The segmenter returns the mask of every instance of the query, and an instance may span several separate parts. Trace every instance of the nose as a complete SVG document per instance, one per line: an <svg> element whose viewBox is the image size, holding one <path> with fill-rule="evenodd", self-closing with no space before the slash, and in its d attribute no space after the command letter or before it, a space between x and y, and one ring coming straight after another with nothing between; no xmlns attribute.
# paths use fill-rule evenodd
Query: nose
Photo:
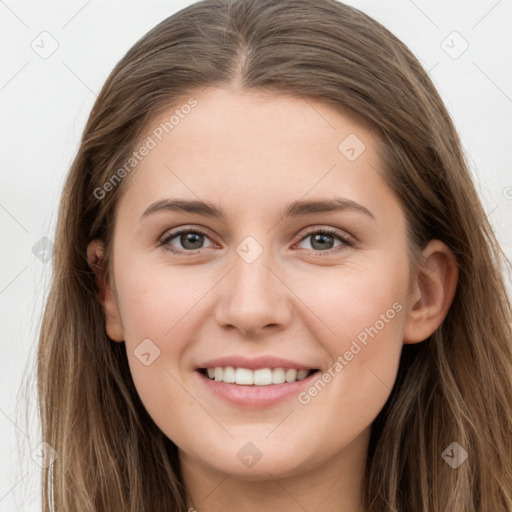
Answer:
<svg viewBox="0 0 512 512"><path fill-rule="evenodd" d="M272 259L269 251L264 250L253 262L247 261L236 252L233 256L233 268L221 282L217 291L219 295L215 315L218 324L223 328L238 329L246 338L258 338L270 331L274 332L284 329L289 324L291 317L291 311L290 291Z"/></svg>

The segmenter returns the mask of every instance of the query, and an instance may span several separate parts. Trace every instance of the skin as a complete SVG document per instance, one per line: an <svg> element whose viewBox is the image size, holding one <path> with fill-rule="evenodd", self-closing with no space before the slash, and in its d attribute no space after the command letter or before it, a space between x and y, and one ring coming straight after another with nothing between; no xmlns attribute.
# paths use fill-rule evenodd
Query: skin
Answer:
<svg viewBox="0 0 512 512"><path fill-rule="evenodd" d="M109 282L103 282L102 243L96 239L88 245L88 259L97 271L108 336L115 342L125 341L132 376L145 407L160 429L177 444L191 508L201 511L311 510L362 512L360 496L371 424L387 400L395 379L402 345L424 341L441 323L447 312L456 289L457 271L453 256L444 244L434 239L424 249L417 276L410 280L404 211L384 179L376 149L378 141L366 126L327 105L304 99L211 88L194 95L199 105L139 163L118 206L113 246L114 273ZM307 405L294 397L277 406L256 410L236 407L211 394L193 371L196 364L211 358L235 354L248 356L275 355L306 363L325 372L349 349L353 340L397 303L402 307ZM367 207L373 217L354 210L318 213L296 218L279 218L282 211L291 201L331 198L337 195ZM168 197L212 202L226 213L223 221L191 213L161 211L141 219L142 214L151 203ZM176 255L158 244L172 229L180 227L199 228L207 233L195 246L177 236L167 245L190 253ZM148 337L160 349L160 355L147 367L133 354L138 345ZM365 150L352 162L337 147L351 133L365 143ZM252 263L246 262L235 250L249 234L264 250ZM255 445L263 457L252 467L244 466L236 455L248 441ZM315 244L314 229L328 227L338 231L321 249ZM151 124L149 130L174 112L175 105ZM353 242L353 246L343 245L337 234Z"/></svg>

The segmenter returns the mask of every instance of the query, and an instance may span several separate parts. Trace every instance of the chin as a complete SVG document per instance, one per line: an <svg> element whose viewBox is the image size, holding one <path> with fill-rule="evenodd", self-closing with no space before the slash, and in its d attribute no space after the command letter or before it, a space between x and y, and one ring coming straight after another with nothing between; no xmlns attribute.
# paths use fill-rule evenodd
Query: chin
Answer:
<svg viewBox="0 0 512 512"><path fill-rule="evenodd" d="M203 460L203 463L212 467L217 471L228 474L241 480L252 481L268 480L270 478L285 478L298 475L312 469L316 465L295 445L286 450L282 446L268 447L258 452L250 443L244 443L241 448L237 448L232 451L222 451L215 460Z"/></svg>

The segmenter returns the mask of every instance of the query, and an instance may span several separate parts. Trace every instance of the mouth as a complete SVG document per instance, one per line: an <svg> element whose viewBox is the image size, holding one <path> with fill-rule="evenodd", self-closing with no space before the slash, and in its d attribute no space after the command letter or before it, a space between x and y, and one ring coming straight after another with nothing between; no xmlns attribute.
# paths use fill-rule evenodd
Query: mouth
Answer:
<svg viewBox="0 0 512 512"><path fill-rule="evenodd" d="M316 369L300 369L277 367L279 368L261 368L253 370L248 368L227 366L228 367L217 367L207 368L198 368L198 370L204 377L217 382L223 382L227 384L236 384L240 386L266 386L297 382L307 378L320 370Z"/></svg>
<svg viewBox="0 0 512 512"><path fill-rule="evenodd" d="M199 377L199 385L204 387L209 396L215 399L221 399L223 403L242 409L263 409L271 407L297 397L304 388L311 385L321 371L317 369L271 368L258 368L253 370L241 367L215 367L211 368L197 368L194 373Z"/></svg>

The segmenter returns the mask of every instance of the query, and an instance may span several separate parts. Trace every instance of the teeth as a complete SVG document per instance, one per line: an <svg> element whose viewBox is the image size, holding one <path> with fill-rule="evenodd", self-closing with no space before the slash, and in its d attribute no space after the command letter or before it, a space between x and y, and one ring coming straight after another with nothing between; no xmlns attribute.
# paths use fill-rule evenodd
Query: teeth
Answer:
<svg viewBox="0 0 512 512"><path fill-rule="evenodd" d="M285 378L286 382L293 382L296 380L297 376L297 370L293 369L288 369L285 374Z"/></svg>
<svg viewBox="0 0 512 512"><path fill-rule="evenodd" d="M235 383L236 381L236 376L235 369L232 367L225 367L224 370L223 375L221 375L219 379L215 379L218 380L222 380L227 383Z"/></svg>
<svg viewBox="0 0 512 512"><path fill-rule="evenodd" d="M207 368L207 373L209 378L216 381L222 381L226 383L235 383L239 385L251 385L264 386L274 384L280 384L285 382L289 383L304 379L310 374L312 370L300 369L302 370L278 368L265 368L254 370L245 368L223 367Z"/></svg>
<svg viewBox="0 0 512 512"><path fill-rule="evenodd" d="M235 371L235 383L242 385L250 385L254 384L254 372L248 369L242 368L237 368ZM219 378L216 377L216 380L223 380L223 369L217 366L216 371L220 369L221 377Z"/></svg>
<svg viewBox="0 0 512 512"><path fill-rule="evenodd" d="M272 371L272 382L275 384L280 384L285 382L286 381L285 376L285 370L282 368L274 368Z"/></svg>

